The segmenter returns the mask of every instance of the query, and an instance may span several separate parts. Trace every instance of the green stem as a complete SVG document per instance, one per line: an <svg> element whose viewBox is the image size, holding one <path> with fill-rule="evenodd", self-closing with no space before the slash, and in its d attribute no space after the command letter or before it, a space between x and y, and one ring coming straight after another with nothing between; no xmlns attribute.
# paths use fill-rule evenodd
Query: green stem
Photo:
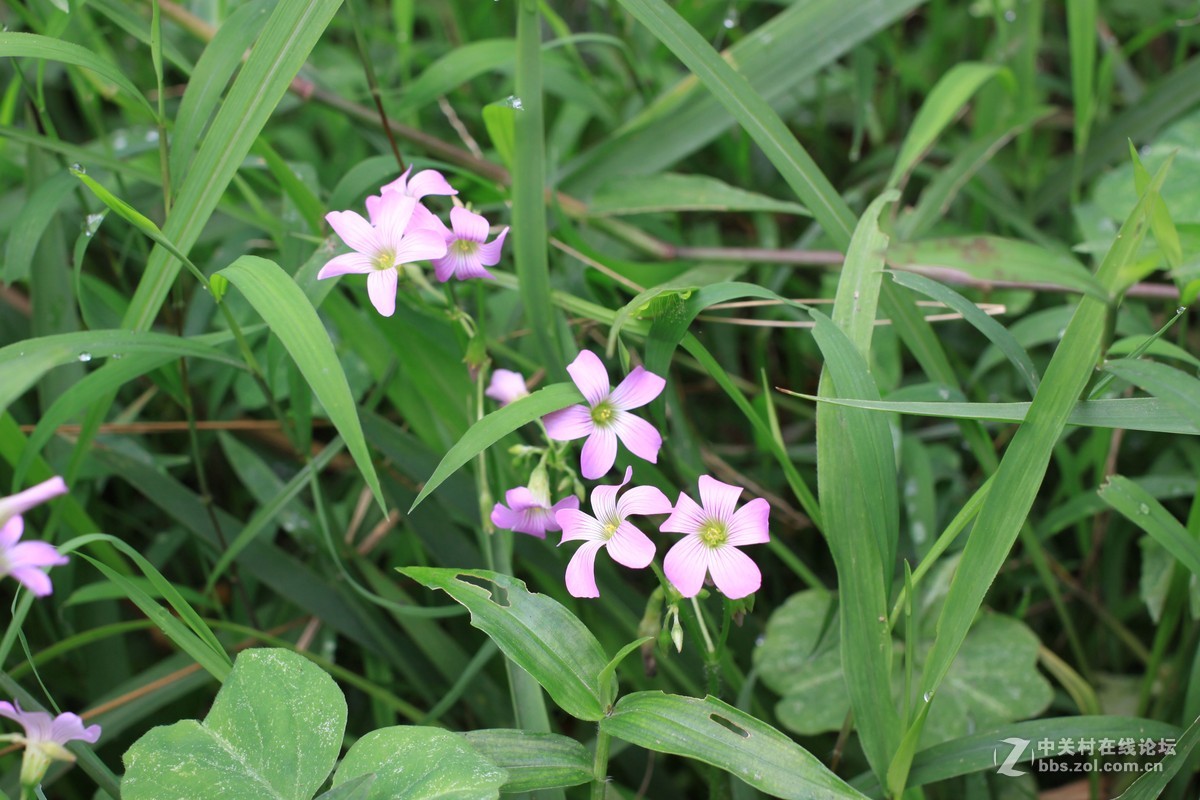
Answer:
<svg viewBox="0 0 1200 800"><path fill-rule="evenodd" d="M593 772L593 779L590 796L591 800L604 800L606 794L607 778L607 768L609 755L610 739L609 735L602 730L598 729L594 759Z"/></svg>

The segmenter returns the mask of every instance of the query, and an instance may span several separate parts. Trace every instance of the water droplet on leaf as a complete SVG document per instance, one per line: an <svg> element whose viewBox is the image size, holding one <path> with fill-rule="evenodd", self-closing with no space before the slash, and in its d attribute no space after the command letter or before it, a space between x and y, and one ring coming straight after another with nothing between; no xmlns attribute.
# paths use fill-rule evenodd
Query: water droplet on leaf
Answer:
<svg viewBox="0 0 1200 800"><path fill-rule="evenodd" d="M83 352L78 356L78 360L85 363L91 361L93 357L89 352Z"/></svg>
<svg viewBox="0 0 1200 800"><path fill-rule="evenodd" d="M515 95L510 95L501 103L516 110L523 110L523 104L521 99Z"/></svg>

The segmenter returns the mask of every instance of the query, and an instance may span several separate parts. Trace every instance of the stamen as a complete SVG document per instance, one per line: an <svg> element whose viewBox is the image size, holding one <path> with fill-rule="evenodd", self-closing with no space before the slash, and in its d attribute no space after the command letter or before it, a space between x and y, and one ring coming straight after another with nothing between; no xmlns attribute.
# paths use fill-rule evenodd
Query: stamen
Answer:
<svg viewBox="0 0 1200 800"><path fill-rule="evenodd" d="M710 548L716 548L725 544L728 537L726 525L719 520L709 519L700 527L698 535L703 543Z"/></svg>

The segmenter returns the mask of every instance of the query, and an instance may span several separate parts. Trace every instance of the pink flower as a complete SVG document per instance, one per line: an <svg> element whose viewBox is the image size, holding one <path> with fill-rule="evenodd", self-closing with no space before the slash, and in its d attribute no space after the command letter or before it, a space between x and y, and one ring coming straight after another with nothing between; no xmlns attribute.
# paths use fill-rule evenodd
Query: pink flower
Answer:
<svg viewBox="0 0 1200 800"><path fill-rule="evenodd" d="M66 564L68 559L60 554L53 545L42 541L19 542L24 530L22 513L68 491L61 477L55 477L18 494L0 500L0 577L11 575L36 596L42 597L52 593L52 585L45 568Z"/></svg>
<svg viewBox="0 0 1200 800"><path fill-rule="evenodd" d="M92 725L85 728L80 717L73 713L65 713L52 718L49 713L25 711L13 703L0 702L0 715L20 723L25 729L24 735L16 734L0 735L0 739L24 744L25 750L20 779L22 786L31 787L38 785L44 776L52 760L75 761L75 756L63 746L73 739L95 744L101 733L100 725Z"/></svg>
<svg viewBox="0 0 1200 800"><path fill-rule="evenodd" d="M490 519L496 527L532 535L538 538L544 539L547 531L557 531L562 529L555 519L558 511L579 508L579 500L574 496L569 496L551 506L549 496L533 487L536 481L531 481L531 487L517 487L506 492L507 506L497 503L491 512Z"/></svg>
<svg viewBox="0 0 1200 800"><path fill-rule="evenodd" d="M505 227L492 242L486 242L490 227L486 219L461 207L452 208L450 214L453 231L446 236L447 253L442 257L432 261L438 281L447 282L452 276L462 280L473 278L490 278L494 277L484 268L499 263L503 244L509 228Z"/></svg>
<svg viewBox="0 0 1200 800"><path fill-rule="evenodd" d="M617 493L631 480L632 468L628 467L621 484L597 486L592 492L591 503L595 517L574 509L561 511L556 516L563 533L561 543L580 539L584 543L571 558L566 571L565 582L570 593L576 597L599 597L594 574L596 553L606 547L610 557L619 564L636 569L644 568L652 561L656 546L637 528L625 519L631 515L665 514L671 511L671 502L658 488L647 486L633 487L618 500Z"/></svg>
<svg viewBox="0 0 1200 800"><path fill-rule="evenodd" d="M368 273L368 291L372 304L384 317L394 314L398 277L397 267L401 264L438 258L446 254L445 238L427 227L408 228L418 204L415 199L394 191L386 191L372 214L373 225L354 211L334 211L325 216L336 233L356 252L338 256L328 261L318 274L319 280L351 273Z"/></svg>
<svg viewBox="0 0 1200 800"><path fill-rule="evenodd" d="M495 400L502 406L506 405L529 394L524 377L520 373L505 369L497 369L493 373L488 387L485 391L485 395Z"/></svg>
<svg viewBox="0 0 1200 800"><path fill-rule="evenodd" d="M588 406L577 405L551 413L542 419L549 437L556 440L571 440L588 436L582 450L581 471L585 478L595 480L606 474L615 462L618 438L634 454L652 463L656 462L662 439L657 430L646 421L628 413L632 409L644 406L660 394L666 384L664 379L638 366L625 378L615 390L611 390L607 371L598 357L590 351L583 350L567 369L576 385L587 400Z"/></svg>
<svg viewBox="0 0 1200 800"><path fill-rule="evenodd" d="M440 171L433 170L424 170L416 173L410 181L408 177L412 170L411 165L401 176L381 188L381 195L391 191L396 191L403 195L419 200L428 195L457 195L458 193L448 182ZM371 205L368 198L368 207Z"/></svg>
<svg viewBox="0 0 1200 800"><path fill-rule="evenodd" d="M660 527L661 531L688 534L668 551L663 564L665 575L684 597L692 597L699 593L706 576L710 575L718 590L731 599L746 597L761 588L761 573L755 563L736 547L769 542L768 522L769 504L762 498L752 500L735 513L734 509L743 488L723 483L705 474L698 479L702 508L682 492L671 515Z"/></svg>

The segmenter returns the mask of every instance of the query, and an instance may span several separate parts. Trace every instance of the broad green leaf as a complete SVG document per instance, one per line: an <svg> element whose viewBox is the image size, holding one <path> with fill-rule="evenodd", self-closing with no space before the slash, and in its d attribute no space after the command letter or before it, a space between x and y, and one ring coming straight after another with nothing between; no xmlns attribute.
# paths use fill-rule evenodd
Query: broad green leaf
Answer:
<svg viewBox="0 0 1200 800"><path fill-rule="evenodd" d="M355 401L333 346L321 321L309 300L288 274L272 261L254 256L242 256L219 273L236 286L266 322L285 347L343 439L359 470L381 508L386 508L380 485L363 435Z"/></svg>
<svg viewBox="0 0 1200 800"><path fill-rule="evenodd" d="M145 110L150 118L155 117L155 111L143 95L119 68L87 49L76 44L32 33L0 31L0 57L18 58L27 57L61 62L85 68L110 81L138 106Z"/></svg>
<svg viewBox="0 0 1200 800"><path fill-rule="evenodd" d="M548 386L503 407L489 414L474 424L460 440L448 451L424 485L409 510L413 510L448 477L484 450L509 433L554 411L582 402L583 398L573 383L561 383Z"/></svg>
<svg viewBox="0 0 1200 800"><path fill-rule="evenodd" d="M153 729L142 737L123 756L126 770L121 787L124 800L162 800L167 797L185 800L309 800L328 777L340 751L347 713L344 695L329 675L302 656L284 649L253 649L241 653L203 723L187 720Z"/></svg>
<svg viewBox="0 0 1200 800"><path fill-rule="evenodd" d="M784 800L835 800L863 797L830 771L814 756L777 730L756 718L713 697L700 699L647 691L624 696L600 723L601 731L653 751L689 757L725 770L757 789Z"/></svg>
<svg viewBox="0 0 1200 800"><path fill-rule="evenodd" d="M584 746L573 739L552 733L535 733L522 730L504 729L485 729L467 732L462 736L482 755L507 773L507 779L502 788L503 793L527 792L550 788L572 786L588 782L592 777L592 756Z"/></svg>
<svg viewBox="0 0 1200 800"><path fill-rule="evenodd" d="M438 728L411 726L397 726L372 731L356 741L339 764L333 780L334 786L373 773L375 779L365 797L369 800L489 800L499 797L499 789L507 781L506 773L482 755L461 735Z"/></svg>
<svg viewBox="0 0 1200 800"><path fill-rule="evenodd" d="M602 718L613 701L616 689L615 678L601 684L600 676L609 661L599 643L585 625L563 606L548 596L528 591L524 582L506 575L484 570L463 570L408 567L398 570L426 587L444 591L470 611L472 625L485 632L512 661L531 675L563 710L579 719L596 721Z"/></svg>
<svg viewBox="0 0 1200 800"><path fill-rule="evenodd" d="M1200 576L1200 545L1195 538L1164 506L1142 487L1120 475L1113 475L1099 490L1100 497L1111 507L1116 510L1148 534L1196 576Z"/></svg>
<svg viewBox="0 0 1200 800"><path fill-rule="evenodd" d="M962 111L963 107L978 90L994 76L1007 74L1009 86L1013 84L1012 76L1002 67L990 64L963 62L956 65L938 79L937 83L930 89L914 119L896 158L886 186L893 188L899 185L941 133Z"/></svg>
<svg viewBox="0 0 1200 800"><path fill-rule="evenodd" d="M317 800L369 800L371 789L376 779L375 774L367 774L345 782L318 796Z"/></svg>
<svg viewBox="0 0 1200 800"><path fill-rule="evenodd" d="M1196 428L1200 428L1200 381L1184 372L1168 365L1143 360L1122 359L1105 363L1104 369L1122 379L1141 387L1162 400L1165 405Z"/></svg>
<svg viewBox="0 0 1200 800"><path fill-rule="evenodd" d="M919 273L947 283L961 282L963 277L998 286L1012 285L1033 286L1049 285L1092 296L1097 299L1107 299L1107 293L1077 260L1067 254L1054 252L1029 242L986 235L890 244L887 255L888 265L896 269Z"/></svg>
<svg viewBox="0 0 1200 800"><path fill-rule="evenodd" d="M717 179L702 175L665 173L652 176L615 179L598 189L588 205L589 214L599 216L613 216L678 211L759 211L809 216L807 210L799 204L782 201L732 186Z"/></svg>

